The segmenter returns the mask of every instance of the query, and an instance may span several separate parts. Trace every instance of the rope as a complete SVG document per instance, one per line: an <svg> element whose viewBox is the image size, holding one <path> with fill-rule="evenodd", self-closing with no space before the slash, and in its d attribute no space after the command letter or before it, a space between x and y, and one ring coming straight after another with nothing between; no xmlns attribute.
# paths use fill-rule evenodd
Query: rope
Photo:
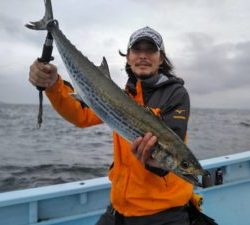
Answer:
<svg viewBox="0 0 250 225"><path fill-rule="evenodd" d="M42 90L39 90L39 109L37 119L37 128L40 129L41 127L41 125L43 121L42 117L43 115L43 94Z"/></svg>

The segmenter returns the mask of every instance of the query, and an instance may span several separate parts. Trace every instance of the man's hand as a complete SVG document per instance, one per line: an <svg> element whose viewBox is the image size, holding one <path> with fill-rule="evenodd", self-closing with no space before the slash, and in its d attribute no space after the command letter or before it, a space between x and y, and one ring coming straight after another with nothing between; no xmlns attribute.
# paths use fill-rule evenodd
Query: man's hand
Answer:
<svg viewBox="0 0 250 225"><path fill-rule="evenodd" d="M144 137L139 137L132 142L132 151L138 160L141 161L144 165L147 164L150 166L156 167L160 167L159 166L156 162L151 156L153 148L157 141L157 137L152 134L152 133L149 132L145 134Z"/></svg>
<svg viewBox="0 0 250 225"><path fill-rule="evenodd" d="M51 64L46 64L39 62L37 60L30 66L29 77L29 81L35 86L37 86L47 88L52 86L57 80L58 79L57 68L55 65Z"/></svg>

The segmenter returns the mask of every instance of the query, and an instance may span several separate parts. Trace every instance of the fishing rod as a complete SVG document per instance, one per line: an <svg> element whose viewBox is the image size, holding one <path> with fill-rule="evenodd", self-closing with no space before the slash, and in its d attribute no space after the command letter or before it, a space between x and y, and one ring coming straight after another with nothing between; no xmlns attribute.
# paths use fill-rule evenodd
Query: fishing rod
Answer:
<svg viewBox="0 0 250 225"><path fill-rule="evenodd" d="M47 34L44 45L43 44L43 49L41 57L39 58L38 59L39 62L46 64L53 60L55 58L52 56L53 46L53 38L51 32L48 31ZM43 118L43 91L46 89L43 87L36 86L39 92L39 109L37 119L37 125L38 129L40 128L43 121L42 116Z"/></svg>

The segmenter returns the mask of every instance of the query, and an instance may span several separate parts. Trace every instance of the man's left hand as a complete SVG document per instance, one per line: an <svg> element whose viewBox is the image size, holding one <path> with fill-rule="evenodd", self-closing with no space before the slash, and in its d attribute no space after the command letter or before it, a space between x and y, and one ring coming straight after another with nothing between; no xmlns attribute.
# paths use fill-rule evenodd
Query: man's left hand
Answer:
<svg viewBox="0 0 250 225"><path fill-rule="evenodd" d="M151 157L152 151L157 141L157 137L152 134L152 133L149 132L145 134L144 137L139 137L135 139L132 143L132 151L138 160L142 162L144 165L147 164L151 166L158 167L156 161Z"/></svg>

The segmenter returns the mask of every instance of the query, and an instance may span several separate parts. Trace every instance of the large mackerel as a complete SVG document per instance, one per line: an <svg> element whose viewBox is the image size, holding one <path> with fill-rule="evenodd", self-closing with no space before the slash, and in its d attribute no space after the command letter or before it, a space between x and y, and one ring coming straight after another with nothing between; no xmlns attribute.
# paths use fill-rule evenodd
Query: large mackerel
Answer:
<svg viewBox="0 0 250 225"><path fill-rule="evenodd" d="M162 168L173 172L180 177L195 185L201 186L198 177L206 174L199 162L190 150L183 142L161 119L157 117L149 110L139 105L128 96L110 79L108 66L104 57L101 66L96 66L76 48L65 36L59 28L58 22L53 19L51 0L44 0L45 4L45 15L42 20L25 25L30 29L39 30L48 30L52 35L56 43L59 52L71 78L75 89L85 103L94 110L96 114L114 130L130 142L136 138L143 135L147 132L151 132L159 139L152 154L152 156Z"/></svg>

